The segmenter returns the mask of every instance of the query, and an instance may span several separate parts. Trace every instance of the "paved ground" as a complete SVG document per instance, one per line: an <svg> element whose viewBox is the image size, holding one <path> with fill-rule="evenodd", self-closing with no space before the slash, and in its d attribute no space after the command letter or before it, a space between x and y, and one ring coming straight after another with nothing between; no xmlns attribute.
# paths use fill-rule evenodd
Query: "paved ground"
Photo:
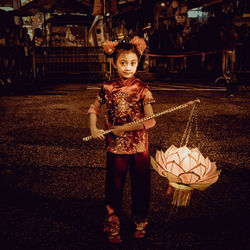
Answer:
<svg viewBox="0 0 250 250"><path fill-rule="evenodd" d="M216 87L199 83L174 83L154 80L150 85L156 101L154 108L155 113L197 98L201 99L198 115L199 142L195 136L195 132L191 134L190 147L200 144L200 151L212 160L217 162L217 166L222 172L218 182L203 192L194 192L189 207L176 209L169 217L172 208L165 196L167 181L152 170L152 201L151 205L149 235L143 240L133 240L131 236L130 201L129 194L130 190L128 178L124 193L124 213L122 219L122 232L124 243L119 246L110 246L102 235L101 224L105 214L103 196L105 169L105 149L102 142L94 141L83 143L80 138L89 135L86 111L97 94L100 84L72 83L41 85L21 91L11 90L0 96L0 207L1 218L0 223L0 249L104 249L172 249L211 250L215 249L228 250L242 250L249 249L249 176L249 92L244 88L233 96L229 96L224 87ZM172 144L179 146L190 109L186 108L158 118L156 127L150 130L150 152L153 157L157 149L165 149ZM100 127L103 123L103 112L99 120Z"/></svg>

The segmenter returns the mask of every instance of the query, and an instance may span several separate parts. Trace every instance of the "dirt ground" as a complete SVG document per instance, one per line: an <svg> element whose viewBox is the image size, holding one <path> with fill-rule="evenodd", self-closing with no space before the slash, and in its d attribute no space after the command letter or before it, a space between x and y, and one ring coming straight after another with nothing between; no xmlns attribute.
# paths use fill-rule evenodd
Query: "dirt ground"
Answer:
<svg viewBox="0 0 250 250"><path fill-rule="evenodd" d="M87 109L99 91L100 84L82 83L46 84L20 90L12 90L0 95L0 214L0 248L5 250L14 249L51 249L55 250L68 249L170 249L211 250L215 249L228 250L240 250L249 249L249 190L250 186L249 153L249 92L244 88L231 97L224 89L196 83L167 83L163 81L151 81L150 86L157 103L153 107L155 113L187 102L199 98L201 102L198 108L198 138L195 129L190 132L189 148L198 146L203 155L216 162L217 168L222 170L219 180L205 191L196 191L192 194L190 206L182 208L174 209L166 198L167 180L153 170L151 172L151 195L150 224L147 237L142 240L132 240L132 221L130 215L130 186L128 177L124 192L123 213L121 220L123 243L117 246L108 244L102 232L102 222L105 216L104 199L105 164L106 156L104 143L96 140L83 142L82 137L89 136ZM153 157L157 149L166 150L171 144L179 146L191 108L187 108L158 117L156 126L149 131L150 153ZM98 124L102 128L104 115L102 110Z"/></svg>

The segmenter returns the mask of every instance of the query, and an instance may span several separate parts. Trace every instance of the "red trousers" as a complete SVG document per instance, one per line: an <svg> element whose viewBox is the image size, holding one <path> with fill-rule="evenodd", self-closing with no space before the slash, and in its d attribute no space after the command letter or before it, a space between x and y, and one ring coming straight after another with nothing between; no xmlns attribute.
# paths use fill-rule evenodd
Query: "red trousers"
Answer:
<svg viewBox="0 0 250 250"><path fill-rule="evenodd" d="M105 197L106 205L108 205L115 210L115 213L119 215L121 211L122 203L122 197L123 191L125 184L127 171L129 170L131 182L132 216L137 217L146 218L148 214L150 198L150 166L149 155L148 151L142 153L130 154L115 154L108 152L107 155L106 183L105 188Z"/></svg>

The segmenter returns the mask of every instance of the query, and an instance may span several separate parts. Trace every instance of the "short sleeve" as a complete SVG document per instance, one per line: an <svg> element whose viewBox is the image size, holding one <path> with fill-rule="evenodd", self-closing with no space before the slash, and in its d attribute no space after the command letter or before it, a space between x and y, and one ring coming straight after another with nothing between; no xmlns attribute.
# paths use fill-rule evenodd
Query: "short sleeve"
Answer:
<svg viewBox="0 0 250 250"><path fill-rule="evenodd" d="M102 87L98 95L97 96L97 100L102 104L104 104L106 102L105 99L105 92L103 86Z"/></svg>
<svg viewBox="0 0 250 250"><path fill-rule="evenodd" d="M150 104L155 103L155 99L154 99L151 91L150 91L148 86L147 86L143 89L141 97L141 101L143 106L147 104Z"/></svg>

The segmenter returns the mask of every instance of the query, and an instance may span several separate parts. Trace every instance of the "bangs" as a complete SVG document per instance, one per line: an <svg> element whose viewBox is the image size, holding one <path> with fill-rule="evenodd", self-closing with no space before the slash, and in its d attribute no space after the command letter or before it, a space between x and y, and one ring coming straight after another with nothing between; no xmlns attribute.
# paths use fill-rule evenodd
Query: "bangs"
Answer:
<svg viewBox="0 0 250 250"><path fill-rule="evenodd" d="M116 61L120 54L122 54L124 52L132 52L136 54L139 62L140 57L140 54L136 48L135 45L128 43L120 43L116 46L115 47L115 51L113 55L113 58L115 62L116 62Z"/></svg>

